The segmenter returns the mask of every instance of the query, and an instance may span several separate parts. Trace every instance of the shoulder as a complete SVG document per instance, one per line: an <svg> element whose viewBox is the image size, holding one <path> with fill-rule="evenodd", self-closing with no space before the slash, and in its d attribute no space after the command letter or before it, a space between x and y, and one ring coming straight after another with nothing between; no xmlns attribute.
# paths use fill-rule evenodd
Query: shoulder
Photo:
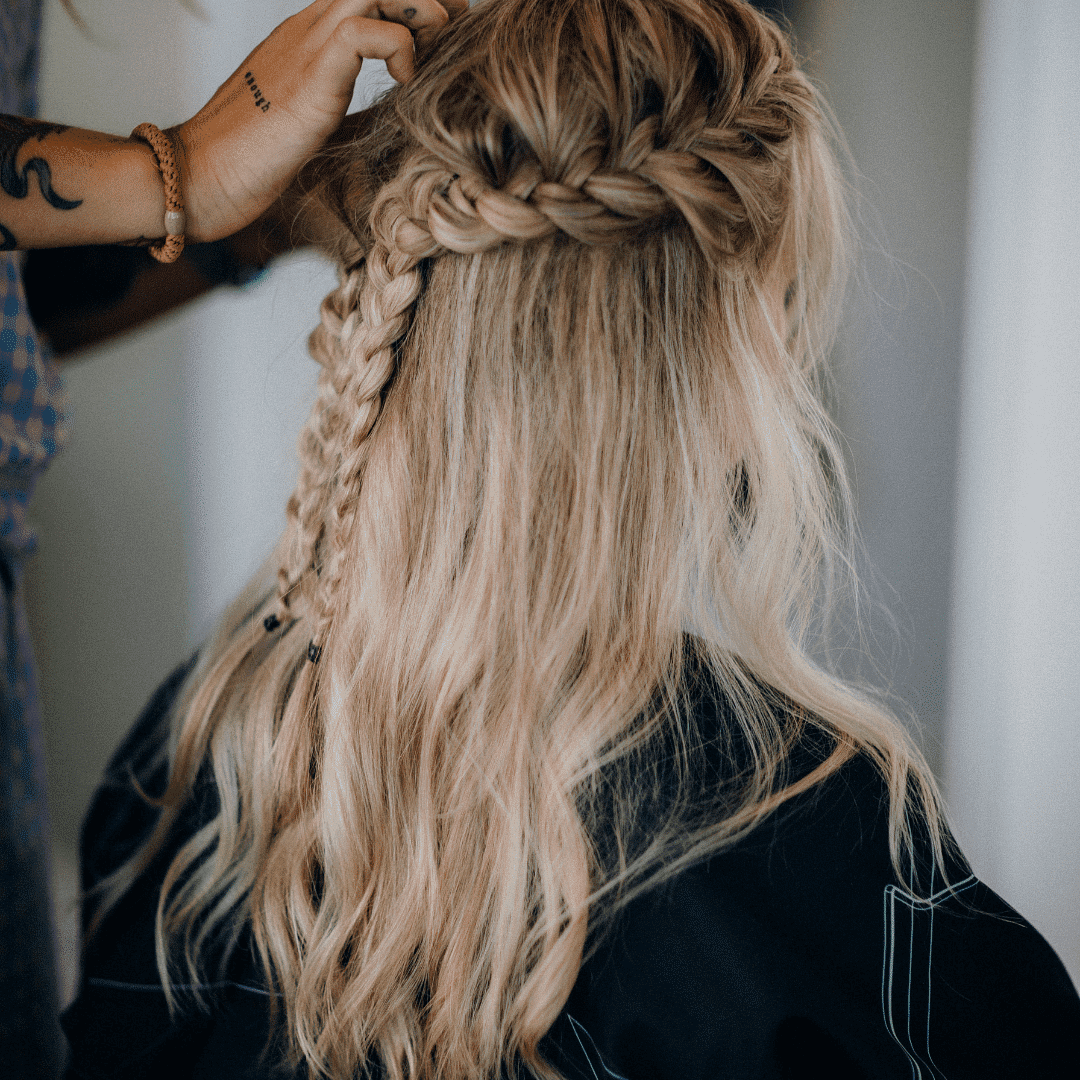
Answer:
<svg viewBox="0 0 1080 1080"><path fill-rule="evenodd" d="M551 1038L551 1046L570 1045L579 1056L587 1043L609 1073L631 1077L782 1077L791 1076L988 1078L1027 1075L1064 1078L1062 1060L1076 1060L1080 1000L1055 952L1027 922L971 874L962 858L948 866L952 891L943 888L940 873L918 893L894 875L888 845L888 791L872 761L858 754L827 779L782 806L740 842L631 901L585 966ZM793 751L796 777L829 752L821 740L813 738ZM713 702L701 706L715 715L727 706ZM931 866L926 848L918 860Z"/></svg>

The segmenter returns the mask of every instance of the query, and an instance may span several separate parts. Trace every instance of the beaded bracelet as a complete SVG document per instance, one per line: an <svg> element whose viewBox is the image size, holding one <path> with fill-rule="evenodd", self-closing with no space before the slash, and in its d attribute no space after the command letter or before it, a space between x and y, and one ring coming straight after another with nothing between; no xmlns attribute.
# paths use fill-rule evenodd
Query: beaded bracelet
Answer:
<svg viewBox="0 0 1080 1080"><path fill-rule="evenodd" d="M153 124L143 122L133 130L132 136L149 144L154 153L165 187L166 207L164 217L165 242L149 247L150 254L159 262L170 263L178 258L184 247L184 237L186 222L181 193L180 172L176 162L172 140Z"/></svg>

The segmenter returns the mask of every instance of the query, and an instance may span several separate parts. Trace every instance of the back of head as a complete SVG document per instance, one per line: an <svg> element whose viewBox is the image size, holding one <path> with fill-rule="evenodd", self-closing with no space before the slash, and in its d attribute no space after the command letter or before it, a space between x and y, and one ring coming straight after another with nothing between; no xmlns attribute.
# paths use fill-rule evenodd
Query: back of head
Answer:
<svg viewBox="0 0 1080 1080"><path fill-rule="evenodd" d="M480 404L487 377L509 412L496 440L508 449L511 430L534 441L510 457L517 473L532 459L580 486L585 437L608 453L603 480L644 494L650 487L625 472L636 460L600 432L650 448L649 468L687 473L686 453L710 458L702 476L685 475L682 515L666 522L669 535L686 533L686 516L738 502L744 524L751 504L768 505L781 457L802 451L799 438L828 445L827 428L807 381L830 334L846 262L846 224L840 189L815 98L778 29L745 3L580 1L559 3L480 3L448 30L407 87L395 90L372 112L366 136L348 146L329 169L324 191L349 229L342 234L343 286L329 298L312 348L327 369L322 400L301 448L307 467L294 504L294 542L282 584L292 615L305 610L316 639L326 635L339 579L334 559L357 554L344 534L356 525L368 456L379 448L435 454L492 426L495 401ZM431 442L432 409L470 408L471 422L455 412L444 417L448 444ZM453 378L469 378L468 399L450 402ZM582 510L616 514L614 503L582 500ZM567 537L542 528L538 536L565 547ZM625 548L612 561L612 571L631 562ZM786 431L771 430L779 414L793 421ZM525 506L503 497L497 512ZM642 532L621 537L641 550ZM563 476L558 453L574 459ZM509 413L530 422L527 434Z"/></svg>
<svg viewBox="0 0 1080 1080"><path fill-rule="evenodd" d="M364 131L320 162L317 195L340 219L341 286L327 298L311 349L324 368L317 405L301 439L302 471L281 550L278 590L205 651L176 727L169 805L179 805L202 762L209 760L223 801L217 825L173 865L159 929L164 956L179 942L195 967L210 926L246 918L281 994L294 1044L314 1070L349 1076L374 1048L394 1076L486 1077L516 1055L543 1073L535 1048L574 986L591 917L630 879L728 845L784 798L784 752L802 722L825 727L837 746L821 777L859 746L876 759L894 790L894 857L901 847L910 750L886 714L813 663L807 640L823 571L842 548L843 470L813 379L830 334L847 258L843 197L820 104L778 27L741 0L482 0L445 30L408 85L394 89L367 114ZM682 679L687 640L721 685L756 766L748 781L695 831L673 821L645 859L604 866L594 840L596 775L668 730L694 742ZM645 777L629 771L615 788L617 818L630 820Z"/></svg>

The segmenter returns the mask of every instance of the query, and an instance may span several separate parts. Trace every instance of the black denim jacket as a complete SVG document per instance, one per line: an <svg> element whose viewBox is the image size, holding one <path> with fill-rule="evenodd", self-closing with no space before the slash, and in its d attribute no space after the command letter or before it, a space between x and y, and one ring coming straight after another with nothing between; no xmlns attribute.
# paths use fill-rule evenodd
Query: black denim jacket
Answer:
<svg viewBox="0 0 1080 1080"><path fill-rule="evenodd" d="M792 800L739 843L633 900L582 967L572 993L540 1049L568 1080L810 1080L990 1080L1012 1078L1075 1080L1080 1074L1080 1000L1059 958L1038 932L958 861L948 866L953 892L931 886L918 897L894 875L888 854L885 786L869 762L858 756L817 788ZM66 1077L234 1080L285 1075L263 1051L269 1040L269 995L245 944L236 950L227 978L215 986L210 1013L189 1010L170 1020L158 978L153 945L154 912L162 878L176 848L217 806L212 792L193 802L169 846L108 916L86 953L78 997L61 1019L72 1050ZM113 759L84 824L81 853L83 888L88 888L123 860L152 825L155 814L129 783L132 771L152 789L164 779L148 775L148 763L184 669L162 685ZM724 703L704 692L698 701L702 731L724 724ZM807 744L796 768L810 769L823 750Z"/></svg>

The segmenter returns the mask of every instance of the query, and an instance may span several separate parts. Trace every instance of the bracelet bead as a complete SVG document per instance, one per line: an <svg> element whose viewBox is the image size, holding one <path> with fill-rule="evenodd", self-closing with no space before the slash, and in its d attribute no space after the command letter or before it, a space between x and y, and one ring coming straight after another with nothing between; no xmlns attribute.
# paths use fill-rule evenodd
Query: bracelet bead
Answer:
<svg viewBox="0 0 1080 1080"><path fill-rule="evenodd" d="M183 236L186 230L186 216L183 210L168 210L164 216L164 225L167 236Z"/></svg>

